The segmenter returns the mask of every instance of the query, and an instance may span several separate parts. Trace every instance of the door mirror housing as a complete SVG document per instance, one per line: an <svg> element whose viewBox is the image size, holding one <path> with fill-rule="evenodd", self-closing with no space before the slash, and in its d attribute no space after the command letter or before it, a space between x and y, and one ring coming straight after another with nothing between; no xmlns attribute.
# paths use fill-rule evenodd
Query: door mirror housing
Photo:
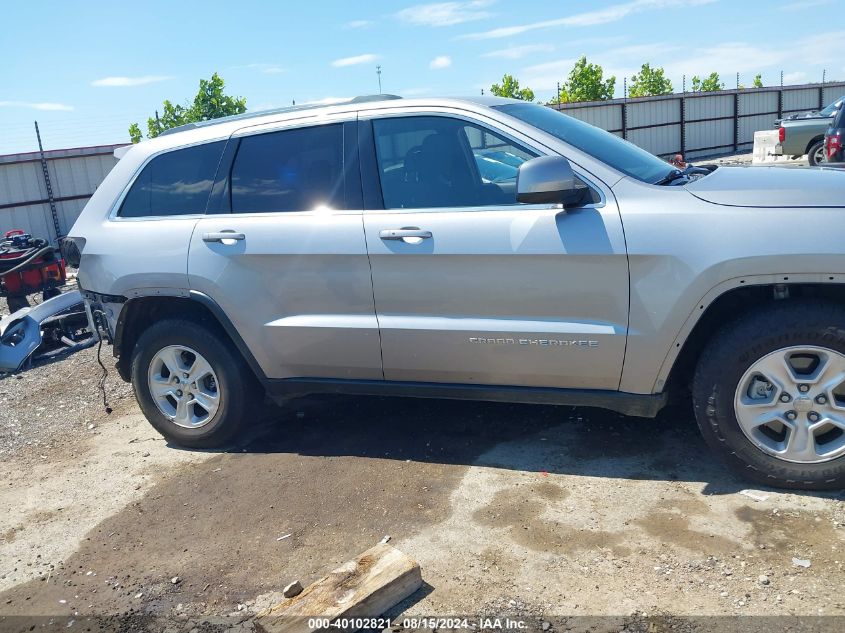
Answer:
<svg viewBox="0 0 845 633"><path fill-rule="evenodd" d="M585 188L577 186L577 179L568 160L561 156L545 156L528 160L519 166L517 174L517 202L531 204L554 204L573 205L582 201L584 196Z"/></svg>

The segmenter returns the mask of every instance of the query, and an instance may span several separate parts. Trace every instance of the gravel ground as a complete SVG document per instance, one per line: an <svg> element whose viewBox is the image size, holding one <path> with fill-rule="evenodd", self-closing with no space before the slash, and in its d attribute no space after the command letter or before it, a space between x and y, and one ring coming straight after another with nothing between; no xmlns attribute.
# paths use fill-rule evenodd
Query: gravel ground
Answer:
<svg viewBox="0 0 845 633"><path fill-rule="evenodd" d="M10 375L0 373L0 459L28 449L35 451L77 441L83 431L93 431L99 421L108 416L99 386L104 370L97 361L97 346L66 357L43 363L21 373ZM134 402L131 386L122 381L115 370L111 347L103 346L101 359L108 371L104 386L108 404L117 415L126 411ZM69 270L71 279L61 290L66 292L75 288L74 272ZM0 318L9 314L7 302L0 299ZM28 297L31 306L41 303L41 294L35 294Z"/></svg>
<svg viewBox="0 0 845 633"><path fill-rule="evenodd" d="M34 449L51 448L71 441L79 434L93 429L106 416L99 384L104 371L97 362L97 347L95 346L60 360L36 367L28 371L0 378L0 459L30 447ZM104 364L109 369L105 385L108 404L118 415L134 405L131 386L121 380L115 369L110 347L104 345L101 356Z"/></svg>

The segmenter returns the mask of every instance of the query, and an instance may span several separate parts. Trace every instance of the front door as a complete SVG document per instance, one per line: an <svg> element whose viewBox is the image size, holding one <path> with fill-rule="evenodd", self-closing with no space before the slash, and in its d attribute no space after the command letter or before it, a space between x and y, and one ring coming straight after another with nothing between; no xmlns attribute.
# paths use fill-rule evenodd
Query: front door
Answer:
<svg viewBox="0 0 845 633"><path fill-rule="evenodd" d="M373 276L375 304L381 336L385 380L604 389L618 389L627 332L628 298L628 269L620 216L610 190L593 185L595 202L581 208L564 210L556 205L517 205L515 188L518 165L541 153L525 139L517 139L465 118L431 114L376 118L363 129L361 149L364 168L365 229Z"/></svg>
<svg viewBox="0 0 845 633"><path fill-rule="evenodd" d="M249 131L232 139L234 156L218 178L211 204L216 212L199 221L194 231L189 254L188 273L191 288L207 294L223 308L269 379L303 378L382 379L380 347L364 233L355 129L355 121L340 121L261 132Z"/></svg>

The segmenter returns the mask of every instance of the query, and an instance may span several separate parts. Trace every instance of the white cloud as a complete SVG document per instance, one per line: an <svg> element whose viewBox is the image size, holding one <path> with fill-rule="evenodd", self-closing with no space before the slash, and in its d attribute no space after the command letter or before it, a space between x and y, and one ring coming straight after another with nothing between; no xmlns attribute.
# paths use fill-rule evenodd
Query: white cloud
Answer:
<svg viewBox="0 0 845 633"><path fill-rule="evenodd" d="M709 4L718 0L632 0L632 1L561 18L526 24L495 28L489 31L464 35L459 39L473 39L478 40L510 37L537 30L558 27L579 27L600 25L620 20L632 14L650 10L660 10L679 7L687 8L699 5Z"/></svg>
<svg viewBox="0 0 845 633"><path fill-rule="evenodd" d="M344 67L373 62L379 59L379 56L374 54L362 54L360 55L337 59L332 62L332 66L337 67Z"/></svg>
<svg viewBox="0 0 845 633"><path fill-rule="evenodd" d="M32 109L43 111L71 111L75 108L72 106L60 103L50 102L36 102L14 101L0 101L0 107L16 107Z"/></svg>
<svg viewBox="0 0 845 633"><path fill-rule="evenodd" d="M268 75L279 74L286 72L286 69L278 66L269 66L269 67L262 69L261 72Z"/></svg>
<svg viewBox="0 0 845 633"><path fill-rule="evenodd" d="M165 81L174 78L170 76L150 75L146 76L133 77L119 76L115 76L98 79L91 82L91 86L104 87L132 87Z"/></svg>
<svg viewBox="0 0 845 633"><path fill-rule="evenodd" d="M530 45L513 46L488 52L482 55L482 57L489 58L520 59L529 55L537 53L548 53L554 51L554 46L550 44L528 44Z"/></svg>
<svg viewBox="0 0 845 633"><path fill-rule="evenodd" d="M447 56L437 56L429 63L429 68L434 70L447 68L451 66L452 62L451 58Z"/></svg>
<svg viewBox="0 0 845 633"><path fill-rule="evenodd" d="M789 73L784 74L783 78L784 84L793 84L806 83L807 79L807 73L802 71L795 72Z"/></svg>
<svg viewBox="0 0 845 633"><path fill-rule="evenodd" d="M348 30L363 29L368 28L374 25L374 22L370 20L365 20L355 20L348 22L344 24L343 28Z"/></svg>
<svg viewBox="0 0 845 633"><path fill-rule="evenodd" d="M493 15L484 9L492 4L491 0L469 0L416 5L399 11L396 16L403 21L417 25L437 27L449 26L488 18Z"/></svg>

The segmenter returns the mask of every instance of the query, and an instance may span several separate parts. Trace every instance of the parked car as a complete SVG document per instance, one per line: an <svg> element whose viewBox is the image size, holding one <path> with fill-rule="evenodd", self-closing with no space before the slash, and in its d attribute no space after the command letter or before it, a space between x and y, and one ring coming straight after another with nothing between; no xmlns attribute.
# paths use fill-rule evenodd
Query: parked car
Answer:
<svg viewBox="0 0 845 633"><path fill-rule="evenodd" d="M845 108L840 108L825 136L825 146L826 166L845 167Z"/></svg>
<svg viewBox="0 0 845 633"><path fill-rule="evenodd" d="M845 253L840 237L845 221L845 177L841 171L714 167L698 179L613 135L541 105L491 97L464 99L379 99L320 107L298 107L186 125L132 147L96 191L71 231L66 253L81 252L78 280L94 324L113 345L119 374L133 383L140 407L154 427L173 443L196 447L224 446L250 425L265 395L279 400L310 393L372 394L592 406L647 418L656 416L671 394L691 389L696 417L707 444L735 470L763 484L809 489L845 486ZM495 182L482 178L475 155L490 146L520 160L516 178Z"/></svg>
<svg viewBox="0 0 845 633"><path fill-rule="evenodd" d="M775 147L774 154L798 157L806 154L810 165L816 166L825 160L824 149L824 136L833 116L842 109L842 105L845 100L845 94L820 111L814 111L791 116L775 122L779 129L779 142Z"/></svg>

